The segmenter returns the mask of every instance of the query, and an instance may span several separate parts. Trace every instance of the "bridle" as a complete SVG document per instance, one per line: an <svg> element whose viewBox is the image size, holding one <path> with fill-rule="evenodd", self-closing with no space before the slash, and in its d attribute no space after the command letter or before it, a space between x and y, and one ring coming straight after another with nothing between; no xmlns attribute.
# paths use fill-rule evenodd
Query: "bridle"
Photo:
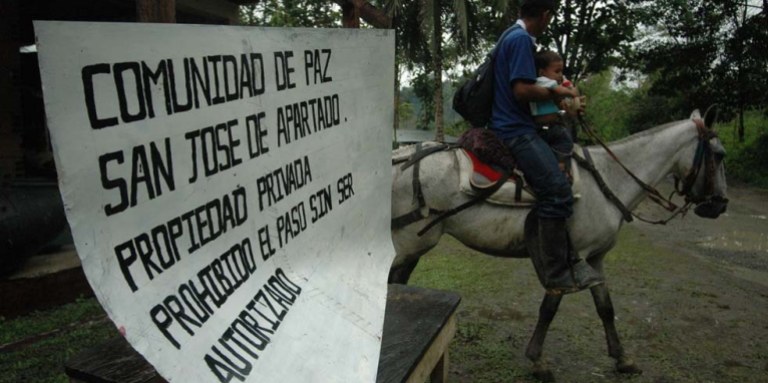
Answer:
<svg viewBox="0 0 768 383"><path fill-rule="evenodd" d="M711 199L714 194L714 182L716 170L714 156L711 146L710 139L718 137L715 131L708 129L700 118L696 118L692 120L696 125L698 132L698 145L694 157L693 164L687 175L682 180L682 184L679 178L675 176L675 189L678 194L685 197L686 202L697 203L705 202ZM693 196L691 192L696 181L703 167L704 169L704 191L701 196Z"/></svg>
<svg viewBox="0 0 768 383"><path fill-rule="evenodd" d="M668 197L664 197L657 189L641 180L625 166L600 138L592 128L584 121L583 117L579 116L579 121L582 128L591 138L600 144L617 164L639 185L647 192L650 199L657 204L673 214L665 220L648 220L630 211L608 190L602 190L607 195L614 198L609 198L619 209L623 214L626 221L630 222L633 217L647 223L664 225L680 214L684 215L693 205L712 201L717 198L714 194L714 184L716 170L713 151L709 140L718 136L716 132L707 128L703 120L699 118L692 119L697 128L698 134L698 145L694 156L693 165L680 184L680 179L675 176L675 191ZM701 171L704 167L704 193L698 197L692 194L693 187ZM680 208L670 200L675 193L685 197L685 204ZM723 200L721 196L718 200Z"/></svg>

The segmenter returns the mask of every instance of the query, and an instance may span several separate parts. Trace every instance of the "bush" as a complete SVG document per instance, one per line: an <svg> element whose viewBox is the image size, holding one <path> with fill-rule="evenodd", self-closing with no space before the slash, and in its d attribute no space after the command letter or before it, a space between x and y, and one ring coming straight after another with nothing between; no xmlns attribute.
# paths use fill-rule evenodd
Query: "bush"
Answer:
<svg viewBox="0 0 768 383"><path fill-rule="evenodd" d="M624 89L612 89L613 76L610 71L605 71L593 76L578 85L582 93L587 96L586 121L594 128L603 140L610 141L624 137L629 134L628 126L629 108L631 101L631 91Z"/></svg>
<svg viewBox="0 0 768 383"><path fill-rule="evenodd" d="M727 178L763 188L768 188L768 119L765 114L758 111L750 111L745 114L745 139L743 143L738 142L736 130L738 122L738 118L718 126L719 135L727 151L725 162Z"/></svg>

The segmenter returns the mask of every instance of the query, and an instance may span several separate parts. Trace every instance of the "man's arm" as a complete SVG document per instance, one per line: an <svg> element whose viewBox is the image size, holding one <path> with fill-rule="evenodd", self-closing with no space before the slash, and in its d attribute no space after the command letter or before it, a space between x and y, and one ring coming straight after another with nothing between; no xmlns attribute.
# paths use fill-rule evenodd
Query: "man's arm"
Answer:
<svg viewBox="0 0 768 383"><path fill-rule="evenodd" d="M559 85L549 89L530 83L523 81L515 81L513 85L513 92L516 99L523 102L533 102L553 100L559 97L578 97L578 92L574 89L570 89Z"/></svg>

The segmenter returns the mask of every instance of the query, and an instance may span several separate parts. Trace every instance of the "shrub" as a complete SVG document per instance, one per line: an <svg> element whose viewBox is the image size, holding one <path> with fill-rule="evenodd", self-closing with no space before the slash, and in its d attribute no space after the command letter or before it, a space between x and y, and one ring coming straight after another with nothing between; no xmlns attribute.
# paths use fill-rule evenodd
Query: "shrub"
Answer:
<svg viewBox="0 0 768 383"><path fill-rule="evenodd" d="M737 119L720 125L718 129L720 137L727 151L725 162L727 178L764 188L768 188L768 119L765 114L759 111L750 111L745 114L745 139L743 143L738 142L736 131L737 125Z"/></svg>

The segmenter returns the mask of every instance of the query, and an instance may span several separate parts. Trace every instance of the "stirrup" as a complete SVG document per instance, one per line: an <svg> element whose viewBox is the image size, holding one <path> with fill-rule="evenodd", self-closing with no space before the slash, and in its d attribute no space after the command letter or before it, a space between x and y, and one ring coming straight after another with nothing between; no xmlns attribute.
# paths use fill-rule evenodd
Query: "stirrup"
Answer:
<svg viewBox="0 0 768 383"><path fill-rule="evenodd" d="M591 288L605 283L605 279L584 260L579 260L575 263L570 265L569 270L571 279L573 280L574 286L571 287L545 288L547 295L563 295L577 292ZM581 278L577 279L577 268ZM586 281L582 284L578 283L580 279Z"/></svg>
<svg viewBox="0 0 768 383"><path fill-rule="evenodd" d="M590 288L605 283L604 277L593 268L584 260L579 260L575 263L570 265L570 269L574 280L579 287L579 288L584 289Z"/></svg>
<svg viewBox="0 0 768 383"><path fill-rule="evenodd" d="M571 288L553 288L545 289L545 293L548 295L564 295L578 292L584 290L584 288L580 288L576 286L575 286Z"/></svg>

